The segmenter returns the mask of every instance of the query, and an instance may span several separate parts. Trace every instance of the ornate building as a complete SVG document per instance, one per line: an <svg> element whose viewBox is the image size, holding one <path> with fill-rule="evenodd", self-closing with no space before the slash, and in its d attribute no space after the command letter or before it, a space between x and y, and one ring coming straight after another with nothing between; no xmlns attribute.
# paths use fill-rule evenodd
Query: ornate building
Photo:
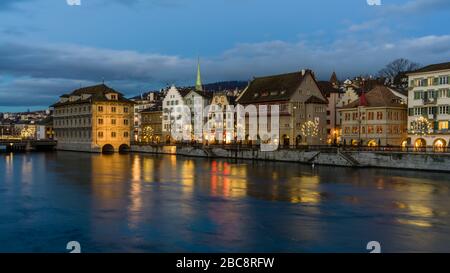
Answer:
<svg viewBox="0 0 450 273"><path fill-rule="evenodd" d="M53 105L54 109L54 122L55 138L58 140L57 149L64 150L82 151L91 152L108 152L127 151L130 146L132 127L133 129L133 102L127 99L119 92L103 84L92 86L78 89L67 95L61 96L59 101Z"/></svg>

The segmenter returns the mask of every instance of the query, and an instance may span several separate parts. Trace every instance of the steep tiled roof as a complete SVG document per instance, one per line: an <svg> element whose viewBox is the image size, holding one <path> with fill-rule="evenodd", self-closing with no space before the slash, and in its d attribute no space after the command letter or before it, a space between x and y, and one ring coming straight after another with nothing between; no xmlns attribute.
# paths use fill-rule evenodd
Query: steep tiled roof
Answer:
<svg viewBox="0 0 450 273"><path fill-rule="evenodd" d="M431 72L435 71L444 70L450 69L450 62L445 62L447 63L442 63L429 65L414 71L409 72L408 74L420 73L427 72Z"/></svg>
<svg viewBox="0 0 450 273"><path fill-rule="evenodd" d="M401 98L397 96L385 86L377 86L367 93L365 93L357 100L341 108L346 109L351 108L355 108L359 106L376 107L407 107L406 104L401 104Z"/></svg>
<svg viewBox="0 0 450 273"><path fill-rule="evenodd" d="M290 99L292 95L298 88L304 79L304 75L300 72L295 72L286 74L271 76L255 78L237 101L242 104L255 103L267 102L276 101L285 101ZM306 73L311 73L308 69Z"/></svg>
<svg viewBox="0 0 450 273"><path fill-rule="evenodd" d="M79 99L74 101L60 102L55 103L57 104L52 105L53 107L71 104L76 104L89 102L100 101L109 101L105 94L112 93L117 93L118 97L117 101L133 103L133 102L125 98L123 94L111 88L104 84L99 85L91 86L78 89L75 90L69 94L62 95L61 98L68 98L71 96L80 96L84 94L92 95L88 98L84 99Z"/></svg>
<svg viewBox="0 0 450 273"><path fill-rule="evenodd" d="M332 93L339 93L340 91L339 89L334 87L332 83L333 82L325 81L321 81L317 82L319 88L324 95Z"/></svg>

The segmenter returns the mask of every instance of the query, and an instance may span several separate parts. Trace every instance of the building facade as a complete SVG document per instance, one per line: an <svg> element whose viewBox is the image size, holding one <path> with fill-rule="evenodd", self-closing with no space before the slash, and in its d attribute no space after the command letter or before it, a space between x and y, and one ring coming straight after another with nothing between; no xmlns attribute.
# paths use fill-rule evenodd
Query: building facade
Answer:
<svg viewBox="0 0 450 273"><path fill-rule="evenodd" d="M157 144L161 143L163 139L162 124L163 112L161 102L147 109L145 109L140 112L141 116L141 141L147 143L152 143Z"/></svg>
<svg viewBox="0 0 450 273"><path fill-rule="evenodd" d="M437 64L430 65L416 71L408 73L409 90L408 93L408 121L409 137L408 144L418 148L431 147L438 150L446 150L450 142L449 122L450 118L450 62Z"/></svg>
<svg viewBox="0 0 450 273"><path fill-rule="evenodd" d="M142 136L142 130L141 132L142 124L142 120L141 113L142 111L151 107L155 105L161 100L161 96L162 92L149 92L149 93L131 99L135 104L134 105L134 115L133 124L134 122L133 137L134 141L140 141Z"/></svg>
<svg viewBox="0 0 450 273"><path fill-rule="evenodd" d="M340 144L358 146L401 146L407 138L407 105L402 98L395 95L388 87L382 86L378 86L367 93L362 93L358 99L338 109L342 118L342 140Z"/></svg>
<svg viewBox="0 0 450 273"><path fill-rule="evenodd" d="M57 149L64 150L82 151L91 152L115 152L128 150L130 146L133 123L133 109L134 103L126 98L119 92L103 84L99 85L78 89L67 95L61 96L59 101L53 105L54 109L54 124L55 136L58 141Z"/></svg>
<svg viewBox="0 0 450 273"><path fill-rule="evenodd" d="M303 71L286 74L256 78L248 86L238 98L237 102L243 106L254 105L258 108L261 105L278 105L280 110L279 131L280 139L271 141L277 141L282 146L289 146L306 144L311 145L325 144L327 139L326 110L328 101L319 88L312 70L301 70ZM247 118L245 131L248 132L250 124ZM255 140L248 139L246 135L246 141L254 142ZM257 137L265 140L262 135Z"/></svg>
<svg viewBox="0 0 450 273"><path fill-rule="evenodd" d="M163 139L165 143L170 143L174 141L181 141L181 139L175 139L172 135L172 131L182 131L182 124L179 122L182 117L182 113L181 111L184 106L186 106L184 98L190 91L186 90L179 90L174 86L172 85L166 94L162 102L163 115L162 124Z"/></svg>
<svg viewBox="0 0 450 273"><path fill-rule="evenodd" d="M338 116L337 107L338 103L343 95L343 93L339 88L339 84L336 77L336 75L334 72L330 81L319 81L318 85L322 92L326 97L328 101L327 110L326 109L327 115L327 144L337 144L340 140L341 131L340 124L340 120Z"/></svg>

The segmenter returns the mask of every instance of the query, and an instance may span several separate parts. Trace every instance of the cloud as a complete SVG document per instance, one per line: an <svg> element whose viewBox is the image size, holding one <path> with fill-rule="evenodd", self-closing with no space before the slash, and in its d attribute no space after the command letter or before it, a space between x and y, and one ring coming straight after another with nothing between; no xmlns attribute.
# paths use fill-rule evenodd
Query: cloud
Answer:
<svg viewBox="0 0 450 273"><path fill-rule="evenodd" d="M78 87L98 83L105 79L107 84L129 95L135 95L150 88L159 88L165 84L190 85L195 81L196 58L186 58L168 55L87 47L75 45L35 44L31 43L27 44L9 41L0 43L0 75L6 75L13 80L7 81L0 79L0 106L13 105L48 105L54 102L60 94L66 93ZM253 76L257 76L296 71L305 68L312 68L320 79L328 79L334 69L340 78L363 74L373 74L392 60L402 57L424 64L448 61L450 54L450 35L431 35L420 37L392 40L385 39L364 41L356 38L346 37L335 41L328 45L319 46L301 41L289 42L279 40L256 43L246 43L238 44L220 54L202 59L202 71L205 82L210 82L222 80L247 80Z"/></svg>

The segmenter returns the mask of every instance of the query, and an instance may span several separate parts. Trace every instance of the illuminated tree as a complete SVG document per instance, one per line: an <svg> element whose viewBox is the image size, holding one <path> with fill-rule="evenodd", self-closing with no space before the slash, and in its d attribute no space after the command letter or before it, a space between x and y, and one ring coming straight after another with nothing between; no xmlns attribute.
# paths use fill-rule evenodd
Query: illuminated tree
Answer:
<svg viewBox="0 0 450 273"><path fill-rule="evenodd" d="M145 126L142 131L142 138L144 141L145 142L149 142L153 140L154 134L154 129L150 126Z"/></svg>
<svg viewBox="0 0 450 273"><path fill-rule="evenodd" d="M32 127L28 127L28 126L24 128L23 128L20 133L22 139L27 139L34 138L35 134L35 129Z"/></svg>
<svg viewBox="0 0 450 273"><path fill-rule="evenodd" d="M307 138L310 137L314 137L318 136L319 132L319 125L318 121L312 122L314 121L307 121L302 125L301 130L302 135L305 137L305 142L307 142Z"/></svg>
<svg viewBox="0 0 450 273"><path fill-rule="evenodd" d="M410 132L410 133L415 135L418 136L424 136L433 133L433 128L432 123L429 122L429 120L423 117L420 117L411 123Z"/></svg>

